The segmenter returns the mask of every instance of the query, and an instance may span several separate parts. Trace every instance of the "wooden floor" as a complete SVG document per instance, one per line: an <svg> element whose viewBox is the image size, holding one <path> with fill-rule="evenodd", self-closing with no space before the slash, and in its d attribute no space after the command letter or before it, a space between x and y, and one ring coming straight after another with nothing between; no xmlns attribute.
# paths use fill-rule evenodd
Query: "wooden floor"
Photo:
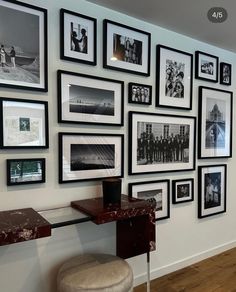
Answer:
<svg viewBox="0 0 236 292"><path fill-rule="evenodd" d="M236 247L223 253L190 266L167 275L151 281L151 292L184 292L188 291L195 292L232 292L236 292ZM134 289L134 292L146 292L146 284L142 285L138 286Z"/></svg>

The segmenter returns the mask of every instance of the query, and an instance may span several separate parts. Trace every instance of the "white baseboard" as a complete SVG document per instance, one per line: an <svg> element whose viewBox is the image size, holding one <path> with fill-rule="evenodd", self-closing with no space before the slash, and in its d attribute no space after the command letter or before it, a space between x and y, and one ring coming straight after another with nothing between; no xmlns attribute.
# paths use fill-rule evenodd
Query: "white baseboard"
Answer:
<svg viewBox="0 0 236 292"><path fill-rule="evenodd" d="M236 247L236 240L220 245L202 252L186 258L180 260L164 266L151 270L151 274L150 276L151 280L157 278L175 271L181 269L198 262L223 252L232 248ZM141 284L146 282L147 278L147 274L143 273L134 277L134 286L137 286ZM150 255L150 259L151 261L151 257Z"/></svg>

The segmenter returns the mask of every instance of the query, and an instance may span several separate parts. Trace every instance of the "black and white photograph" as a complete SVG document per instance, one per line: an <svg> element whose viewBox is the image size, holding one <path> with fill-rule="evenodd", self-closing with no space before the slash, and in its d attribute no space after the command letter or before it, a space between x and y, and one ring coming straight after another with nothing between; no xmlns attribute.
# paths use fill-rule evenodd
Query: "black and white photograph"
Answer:
<svg viewBox="0 0 236 292"><path fill-rule="evenodd" d="M111 177L123 177L123 157L124 137L123 135L113 134L75 133L59 133L59 183L65 183L89 180L94 180Z"/></svg>
<svg viewBox="0 0 236 292"><path fill-rule="evenodd" d="M150 48L151 34L147 32L118 23L108 20L104 20L104 60L103 64L105 68L127 72L146 76L150 76Z"/></svg>
<svg viewBox="0 0 236 292"><path fill-rule="evenodd" d="M193 55L189 53L172 48L161 45L157 45L157 64L156 97L156 106L171 107L189 110L192 108L192 79Z"/></svg>
<svg viewBox="0 0 236 292"><path fill-rule="evenodd" d="M32 159L7 159L7 185L9 186L14 185L31 184L40 183L44 183L45 181L45 159L43 158L34 158Z"/></svg>
<svg viewBox="0 0 236 292"><path fill-rule="evenodd" d="M91 65L96 65L96 57L97 35L97 20L89 16L80 14L69 10L61 9L60 12L61 38L61 59L88 64Z"/></svg>
<svg viewBox="0 0 236 292"><path fill-rule="evenodd" d="M93 123L107 125L112 125L123 126L123 104L124 82L116 80L87 75L64 71L58 71L58 122L79 123Z"/></svg>
<svg viewBox="0 0 236 292"><path fill-rule="evenodd" d="M42 8L30 5L20 2L16 2L5 0L0 0L0 33L1 37L0 52L0 86L31 90L43 91L47 91L47 10Z"/></svg>
<svg viewBox="0 0 236 292"><path fill-rule="evenodd" d="M195 78L211 82L213 82L217 83L218 81L218 67L219 59L218 57L204 52L198 51L196 51L195 54Z"/></svg>
<svg viewBox="0 0 236 292"><path fill-rule="evenodd" d="M152 86L148 85L141 84L135 83L131 83L131 81L128 85L128 93L129 103L142 104L144 104L151 105L152 101Z"/></svg>
<svg viewBox="0 0 236 292"><path fill-rule="evenodd" d="M199 205L198 212L199 218L201 218L225 212L226 210L226 179L227 165L224 164L220 165L200 166L199 169Z"/></svg>
<svg viewBox="0 0 236 292"><path fill-rule="evenodd" d="M1 107L0 117L1 121L0 125L0 148L48 148L49 144L48 131L48 102L30 100L22 99L4 98L0 98L0 109Z"/></svg>
<svg viewBox="0 0 236 292"><path fill-rule="evenodd" d="M129 183L129 196L140 199L155 203L156 205L155 214L156 220L160 220L169 218L170 216L170 195L169 191L170 189L169 184L170 186L170 181L168 180L160 180L156 181L152 181L133 183Z"/></svg>
<svg viewBox="0 0 236 292"><path fill-rule="evenodd" d="M227 86L231 85L232 71L232 65L228 63L222 62L220 64L220 84L225 85L229 85Z"/></svg>
<svg viewBox="0 0 236 292"><path fill-rule="evenodd" d="M156 172L188 170L195 168L195 118L191 117L168 115L133 112L130 112L129 116L130 128L131 132L129 136L130 140L130 174Z"/></svg>
<svg viewBox="0 0 236 292"><path fill-rule="evenodd" d="M229 157L231 157L232 139L232 92L212 88L204 87L200 87L199 90L199 158Z"/></svg>
<svg viewBox="0 0 236 292"><path fill-rule="evenodd" d="M193 178L188 178L190 179L185 179L173 180L172 183L172 203L175 204L187 202L195 200L194 199L194 182Z"/></svg>

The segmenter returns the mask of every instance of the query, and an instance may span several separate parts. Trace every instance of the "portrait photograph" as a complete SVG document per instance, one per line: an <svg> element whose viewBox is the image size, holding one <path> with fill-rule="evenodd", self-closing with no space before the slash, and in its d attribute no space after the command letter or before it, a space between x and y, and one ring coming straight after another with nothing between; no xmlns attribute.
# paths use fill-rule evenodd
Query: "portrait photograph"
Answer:
<svg viewBox="0 0 236 292"><path fill-rule="evenodd" d="M232 156L232 98L233 92L227 91L206 87L199 87L199 149L198 153L200 158L230 157Z"/></svg>
<svg viewBox="0 0 236 292"><path fill-rule="evenodd" d="M156 204L155 215L156 220L160 220L169 218L170 216L170 196L169 189L170 181L168 180L159 180L157 181L152 181L133 183L129 183L129 196L140 199L149 201Z"/></svg>
<svg viewBox="0 0 236 292"><path fill-rule="evenodd" d="M0 0L0 33L1 37L0 52L0 86L7 87L30 90L47 91L47 13L46 9L41 8L24 3L5 0Z"/></svg>
<svg viewBox="0 0 236 292"><path fill-rule="evenodd" d="M93 180L111 177L123 177L123 135L113 134L102 134L70 133L59 133L59 183L63 183L87 180Z"/></svg>
<svg viewBox="0 0 236 292"><path fill-rule="evenodd" d="M141 84L135 83L131 83L131 81L128 85L128 95L129 103L142 104L144 104L151 105L152 101L152 86L148 85Z"/></svg>
<svg viewBox="0 0 236 292"><path fill-rule="evenodd" d="M194 184L193 186L194 181L191 177L190 179L185 179L173 180L172 183L172 203L175 204L192 201L194 200Z"/></svg>
<svg viewBox="0 0 236 292"><path fill-rule="evenodd" d="M104 60L103 64L104 68L112 69L140 75L149 76L150 74L150 50L151 34L147 32L118 23L105 19L104 22Z"/></svg>
<svg viewBox="0 0 236 292"><path fill-rule="evenodd" d="M157 45L157 63L156 96L156 106L171 107L190 110L192 107L192 93L193 55L189 53L172 48L161 45Z"/></svg>
<svg viewBox="0 0 236 292"><path fill-rule="evenodd" d="M221 62L220 65L220 84L225 85L231 85L232 71L232 65L227 63Z"/></svg>
<svg viewBox="0 0 236 292"><path fill-rule="evenodd" d="M196 51L195 54L195 78L198 79L204 80L209 82L213 82L217 83L218 81L218 67L219 59L217 56L211 55L207 53L199 51Z"/></svg>
<svg viewBox="0 0 236 292"><path fill-rule="evenodd" d="M7 159L7 184L8 186L13 185L32 184L45 182L45 159L43 158L35 158L33 159Z"/></svg>
<svg viewBox="0 0 236 292"><path fill-rule="evenodd" d="M227 167L226 163L221 165L200 166L198 171L199 175L199 192L198 205L199 203L198 210L198 217L201 218L221 213L226 212L226 183Z"/></svg>
<svg viewBox="0 0 236 292"><path fill-rule="evenodd" d="M88 64L91 65L96 65L97 60L97 24L97 20L89 16L80 14L75 12L64 9L60 9L60 29L61 45L60 49L61 55L61 59Z"/></svg>
<svg viewBox="0 0 236 292"><path fill-rule="evenodd" d="M129 136L129 157L130 161L129 166L129 174L175 171L187 170L191 170L195 168L195 117L190 117L169 115L133 112L129 112L130 131Z"/></svg>

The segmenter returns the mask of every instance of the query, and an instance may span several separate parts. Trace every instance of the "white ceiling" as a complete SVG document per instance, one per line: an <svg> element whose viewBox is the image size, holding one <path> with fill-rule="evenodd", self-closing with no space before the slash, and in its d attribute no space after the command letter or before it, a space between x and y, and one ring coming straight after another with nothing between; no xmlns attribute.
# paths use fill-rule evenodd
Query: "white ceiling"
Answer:
<svg viewBox="0 0 236 292"><path fill-rule="evenodd" d="M148 22L168 29L217 46L229 50L236 52L236 0L86 0L88 1L120 12ZM225 8L228 14L228 17L226 21L222 23L213 23L208 20L207 15L208 10L213 7L221 7Z"/></svg>

